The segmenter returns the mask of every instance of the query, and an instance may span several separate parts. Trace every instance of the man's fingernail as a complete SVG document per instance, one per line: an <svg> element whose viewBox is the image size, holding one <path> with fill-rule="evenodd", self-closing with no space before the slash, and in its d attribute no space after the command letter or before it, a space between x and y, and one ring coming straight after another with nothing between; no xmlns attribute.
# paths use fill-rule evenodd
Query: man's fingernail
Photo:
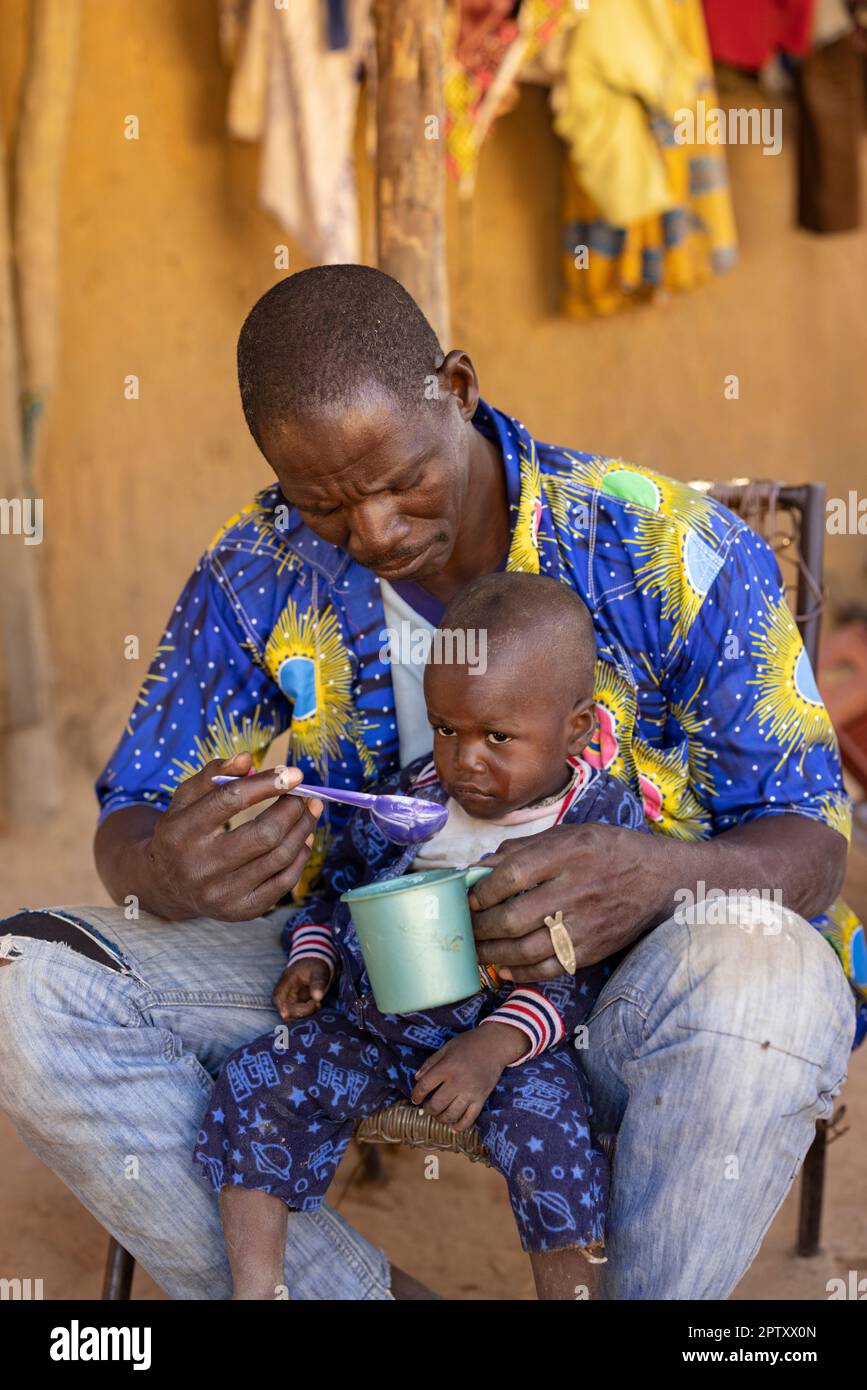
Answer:
<svg viewBox="0 0 867 1390"><path fill-rule="evenodd" d="M310 848L312 848L314 837L312 831L305 839L305 845Z"/></svg>
<svg viewBox="0 0 867 1390"><path fill-rule="evenodd" d="M321 800L314 798L307 804L311 815L318 819L323 814L324 806Z"/></svg>

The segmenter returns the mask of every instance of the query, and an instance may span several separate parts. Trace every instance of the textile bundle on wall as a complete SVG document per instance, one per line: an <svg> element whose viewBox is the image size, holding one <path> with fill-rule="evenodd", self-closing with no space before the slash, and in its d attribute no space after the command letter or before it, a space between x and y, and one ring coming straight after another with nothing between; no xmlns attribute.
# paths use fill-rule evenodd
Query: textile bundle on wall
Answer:
<svg viewBox="0 0 867 1390"><path fill-rule="evenodd" d="M707 141L700 126L680 144L679 113L718 108L712 59L756 73L781 50L793 73L798 115L799 224L818 232L846 230L859 222L858 147L863 118L863 59L852 37L851 0L646 0L449 0L444 85L446 168L465 199L473 195L481 149L497 118L516 104L521 79L542 80L550 87L554 129L564 142L563 245L564 312L577 318L651 301L659 290L690 290L734 265L738 250L724 147ZM263 141L260 199L313 262L358 261L360 246L353 149L362 72L376 90L370 0L295 0L279 10L272 0L219 0L221 49L232 66L228 116L229 132L240 139Z"/></svg>

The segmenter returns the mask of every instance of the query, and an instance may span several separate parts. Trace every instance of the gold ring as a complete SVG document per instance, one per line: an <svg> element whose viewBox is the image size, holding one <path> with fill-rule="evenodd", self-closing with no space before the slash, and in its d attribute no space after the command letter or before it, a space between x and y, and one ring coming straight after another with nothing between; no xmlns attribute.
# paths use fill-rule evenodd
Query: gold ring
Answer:
<svg viewBox="0 0 867 1390"><path fill-rule="evenodd" d="M548 928L554 952L559 962L568 974L575 975L577 964L575 949L567 928L564 923L562 911L558 910L555 916L546 916L543 921Z"/></svg>

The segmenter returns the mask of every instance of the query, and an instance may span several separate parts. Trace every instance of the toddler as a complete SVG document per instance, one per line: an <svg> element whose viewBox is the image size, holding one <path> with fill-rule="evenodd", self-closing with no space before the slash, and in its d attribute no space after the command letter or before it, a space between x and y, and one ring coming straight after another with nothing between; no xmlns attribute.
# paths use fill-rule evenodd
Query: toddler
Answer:
<svg viewBox="0 0 867 1390"><path fill-rule="evenodd" d="M376 1007L348 909L338 896L352 887L416 870L467 866L515 836L536 835L559 825L595 821L646 829L638 802L623 782L590 766L581 756L594 730L593 681L596 651L592 622L584 603L568 587L538 576L498 572L475 581L447 606L440 627L486 634L487 669L473 672L465 665L427 662L423 689L433 736L433 759L421 758L375 789L441 802L450 812L445 827L421 848L392 845L365 812L357 811L325 861L323 890L283 931L289 960L273 996L285 1025L238 1050L224 1065L199 1135L194 1157L218 1193L236 1298L273 1298L282 1280L288 1213L319 1208L359 1118L406 1098L458 1131L477 1125L491 1162L505 1177L522 1245L529 1252L539 1297L573 1298L585 1254L602 1248L608 1163L591 1136L589 1093L572 1035L588 1014L611 967L603 963L527 987L490 984L468 999L417 1014L383 1015Z"/></svg>

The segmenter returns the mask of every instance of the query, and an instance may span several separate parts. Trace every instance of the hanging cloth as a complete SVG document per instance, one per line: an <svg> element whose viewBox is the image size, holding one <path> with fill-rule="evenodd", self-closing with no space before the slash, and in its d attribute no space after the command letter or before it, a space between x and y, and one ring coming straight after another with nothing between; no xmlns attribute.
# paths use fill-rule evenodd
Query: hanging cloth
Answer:
<svg viewBox="0 0 867 1390"><path fill-rule="evenodd" d="M861 181L860 176L860 147L865 118L864 63L853 33L854 21L841 0L819 0L814 24L814 50L799 65L795 77L795 94L798 110L798 222L803 229L822 234L849 231L860 226Z"/></svg>
<svg viewBox="0 0 867 1390"><path fill-rule="evenodd" d="M346 0L342 7L324 6L321 0L292 0L288 8L276 8L272 0L221 0L220 33L224 55L234 64L230 83L227 122L232 137L263 142L258 195L263 205L314 263L356 262L361 258L354 156L354 142L362 62L370 50L370 0ZM335 38L346 37L345 46L332 47ZM347 21L341 35L339 19Z"/></svg>
<svg viewBox="0 0 867 1390"><path fill-rule="evenodd" d="M522 69L575 20L575 0L463 0L459 0L447 11L444 98L446 114L446 168L458 183L461 196L471 196L474 186L480 150L497 117L513 107L518 99L518 80Z"/></svg>
<svg viewBox="0 0 867 1390"><path fill-rule="evenodd" d="M810 44L815 0L703 0L711 51L716 61L751 71L758 71L778 50L797 56L805 54Z"/></svg>
<svg viewBox="0 0 867 1390"><path fill-rule="evenodd" d="M577 318L608 314L652 298L661 290L690 290L732 267L736 259L736 235L724 150L717 145L677 144L673 117L680 108L693 108L699 96L709 108L717 102L700 0L594 0L586 16L580 18L570 39L563 79L551 96L557 112L555 124L570 146L564 162L564 313ZM619 133L616 141L607 138L612 129Z"/></svg>

